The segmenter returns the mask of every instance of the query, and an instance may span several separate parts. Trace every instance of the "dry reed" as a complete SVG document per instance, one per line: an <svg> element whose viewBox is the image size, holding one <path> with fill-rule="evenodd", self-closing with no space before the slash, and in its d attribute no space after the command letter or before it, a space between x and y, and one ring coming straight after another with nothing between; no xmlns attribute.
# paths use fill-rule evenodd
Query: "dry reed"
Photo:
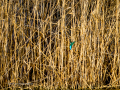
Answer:
<svg viewBox="0 0 120 90"><path fill-rule="evenodd" d="M0 89L46 89L86 89L115 88L120 88L120 0L1 0L0 3ZM71 50L69 48L70 42L74 42L72 41L76 41Z"/></svg>

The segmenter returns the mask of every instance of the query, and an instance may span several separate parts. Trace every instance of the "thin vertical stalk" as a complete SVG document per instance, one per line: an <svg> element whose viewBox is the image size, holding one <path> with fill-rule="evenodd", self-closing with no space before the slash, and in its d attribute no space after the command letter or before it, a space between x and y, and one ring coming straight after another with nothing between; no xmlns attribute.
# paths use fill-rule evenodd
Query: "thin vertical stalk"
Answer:
<svg viewBox="0 0 120 90"><path fill-rule="evenodd" d="M98 35L95 37L94 38L98 40L93 43L98 43L96 42L100 43L98 41L99 37L96 37L100 35L99 34L98 31L99 33L98 26L98 16L96 20L96 26L95 33ZM99 63L99 59L98 58L96 59L97 61L97 67L96 71L98 68L98 72L97 70L96 73L98 84L97 82L98 86L98 89L100 87L99 82L99 69L98 65ZM98 15L99 17L99 2L101 1L97 0L97 17ZM97 53L98 56L97 57L99 57L99 52L96 52L97 50L96 49L97 45L93 48L95 49L95 53ZM99 45L98 44L98 46L99 46ZM98 49L99 49L99 48L98 47Z"/></svg>
<svg viewBox="0 0 120 90"><path fill-rule="evenodd" d="M117 55L117 50L118 52L118 57L116 56L117 57L117 61L115 62L119 63L120 61L120 60L119 56L120 58L119 54L120 50L119 52L119 42L120 44L119 40L120 36L119 38L120 33L119 35L120 31L119 33L120 30L118 30L119 26L119 22L118 24L119 20L118 22L119 14L120 9L119 11L120 7L119 9L120 5L120 4L119 0L117 0L116 3L116 31L115 44L115 55ZM118 68L119 69L118 73L120 73L120 64ZM118 81L118 84L120 84L120 81ZM119 76L120 78L120 75L118 75Z"/></svg>
<svg viewBox="0 0 120 90"><path fill-rule="evenodd" d="M64 56L63 57L64 49L64 33L65 25L64 27L65 23L64 20L65 22L65 0L63 0L62 3L62 14L61 27L61 51L60 49L61 55L61 62L60 60L61 64L60 67L61 65L61 81L62 79L61 85L63 88L64 77L64 73L62 73L63 69L63 64L64 58L63 60Z"/></svg>

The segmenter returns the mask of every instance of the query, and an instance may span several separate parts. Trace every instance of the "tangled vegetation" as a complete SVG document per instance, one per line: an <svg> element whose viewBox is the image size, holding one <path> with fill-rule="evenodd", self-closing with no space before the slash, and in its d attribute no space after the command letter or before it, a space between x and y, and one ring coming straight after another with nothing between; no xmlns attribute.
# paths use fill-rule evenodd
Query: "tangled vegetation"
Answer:
<svg viewBox="0 0 120 90"><path fill-rule="evenodd" d="M120 88L120 0L1 0L0 3L0 89L28 89L33 89L37 90L42 89L89 89L112 88ZM70 42L75 42L74 44L70 51Z"/></svg>

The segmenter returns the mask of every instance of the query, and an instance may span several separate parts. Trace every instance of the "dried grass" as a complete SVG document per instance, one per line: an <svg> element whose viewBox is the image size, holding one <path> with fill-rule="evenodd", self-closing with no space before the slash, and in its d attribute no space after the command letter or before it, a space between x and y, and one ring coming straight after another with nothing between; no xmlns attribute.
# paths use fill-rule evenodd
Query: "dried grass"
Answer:
<svg viewBox="0 0 120 90"><path fill-rule="evenodd" d="M1 0L0 3L0 89L46 89L80 89L87 88L91 89L110 88L120 88L120 0ZM72 50L68 49L71 41L76 41L72 48Z"/></svg>

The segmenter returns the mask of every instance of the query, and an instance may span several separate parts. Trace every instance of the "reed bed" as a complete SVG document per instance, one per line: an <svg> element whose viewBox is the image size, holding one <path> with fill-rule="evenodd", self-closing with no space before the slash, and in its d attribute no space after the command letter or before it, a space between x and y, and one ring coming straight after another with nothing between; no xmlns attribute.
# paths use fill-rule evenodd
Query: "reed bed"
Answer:
<svg viewBox="0 0 120 90"><path fill-rule="evenodd" d="M45 89L103 89L113 88L120 89L120 0L1 0L0 3L0 89L11 90L16 89L30 89L34 90ZM69 47L71 42L76 41L71 50Z"/></svg>

